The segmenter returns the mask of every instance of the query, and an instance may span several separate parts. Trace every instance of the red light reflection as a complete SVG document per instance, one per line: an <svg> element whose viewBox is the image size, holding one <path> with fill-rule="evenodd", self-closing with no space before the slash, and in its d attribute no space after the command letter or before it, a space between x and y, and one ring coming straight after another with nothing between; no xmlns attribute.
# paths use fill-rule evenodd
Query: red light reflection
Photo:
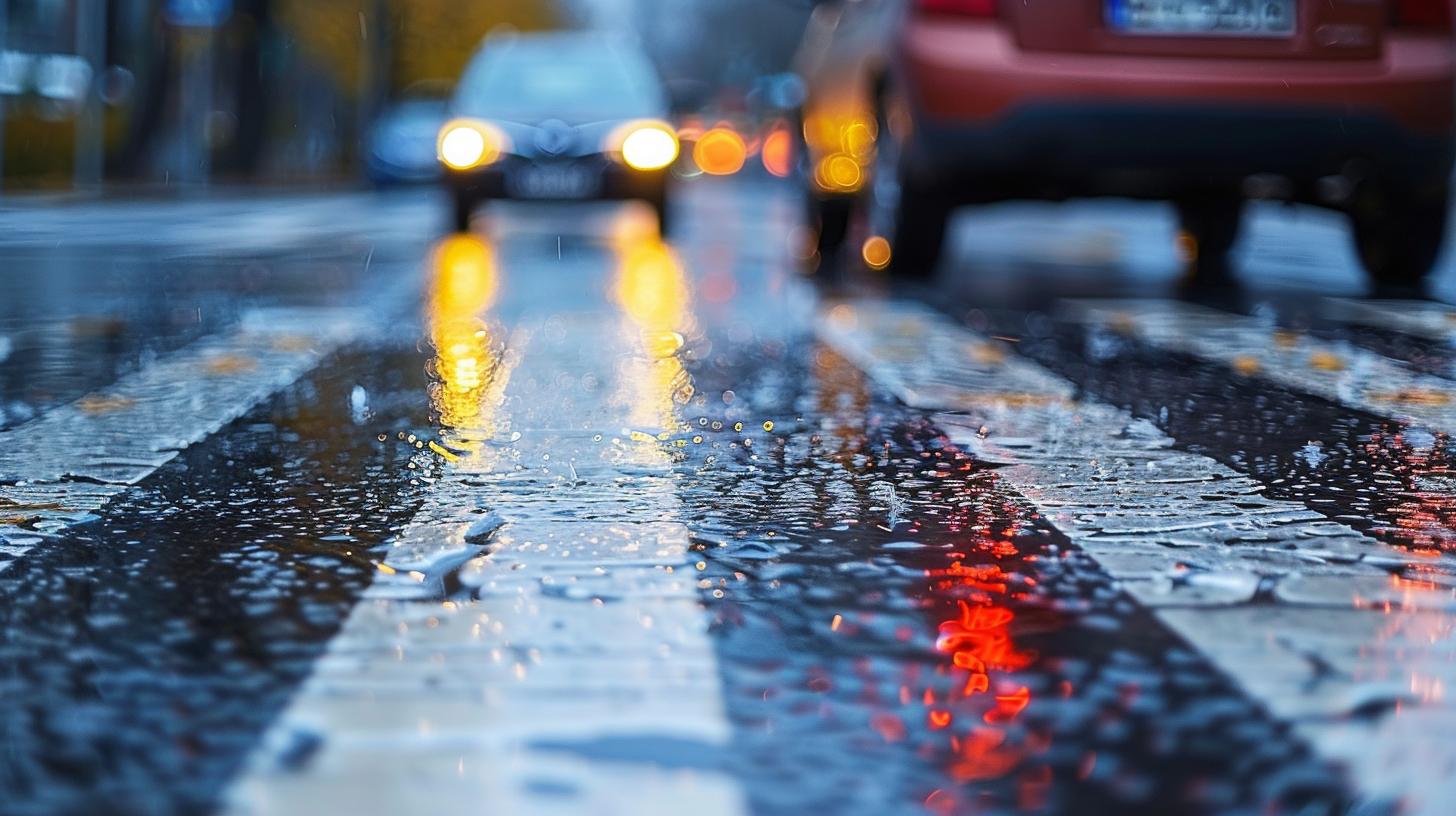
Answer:
<svg viewBox="0 0 1456 816"><path fill-rule="evenodd" d="M1391 523L1374 531L1393 543L1408 547L1419 553L1456 552L1456 494L1450 490L1450 481L1454 476L1448 460L1448 438L1443 435L1435 437L1430 445L1415 446L1402 432L1373 434L1364 447L1364 452L1379 474L1391 477L1400 482L1401 490L1390 492L1400 500L1384 510Z"/></svg>
<svg viewBox="0 0 1456 816"><path fill-rule="evenodd" d="M930 596L942 616L936 625L935 648L945 659L936 669L937 684L910 695L927 705L927 727L946 741L951 753L946 773L953 782L965 784L1006 778L1016 773L1016 799L1019 807L1036 807L1052 781L1047 767L1032 764L1037 748L1015 724L1032 701L1031 689L1017 680L1016 673L1028 667L1036 655L1017 647L1012 632L1017 616L1012 604L1035 584L1030 579L1013 574L1020 563L1033 557L1022 552L1014 544L1024 510L1007 504L989 523L984 515L949 518L947 526L968 536L968 541L946 556L951 560L947 567L928 570ZM933 813L958 813L972 806L970 788L952 787L932 791L923 804Z"/></svg>
<svg viewBox="0 0 1456 816"><path fill-rule="evenodd" d="M945 476L918 499L938 509L934 515L911 517L904 526L879 526L892 535L926 535L928 547L904 558L922 572L924 582L911 592L929 617L913 624L877 627L874 614L850 609L826 617L824 626L837 637L852 637L872 629L900 644L927 643L933 651L932 662L907 661L896 670L897 694L880 696L881 685L868 683L861 699L871 707L868 728L883 742L904 744L938 771L934 789L920 789L923 805L930 813L959 814L984 810L1037 809L1050 793L1053 773L1044 758L1050 746L1050 736L1025 721L1036 697L1019 674L1030 668L1037 655L1017 643L1018 625L1041 633L1057 624L1056 615L1034 602L1039 547L1018 542L1035 525L1037 516L1029 505L1008 500L998 491L994 474L977 468L968 454L941 438L941 444L920 451L922 476ZM822 412L827 416L863 416L870 411L870 395L858 373L834 354L815 355ZM858 473L890 458L890 443L874 444L864 422L833 423L822 436L833 460ZM1065 682L1056 693L1071 697L1072 687Z"/></svg>

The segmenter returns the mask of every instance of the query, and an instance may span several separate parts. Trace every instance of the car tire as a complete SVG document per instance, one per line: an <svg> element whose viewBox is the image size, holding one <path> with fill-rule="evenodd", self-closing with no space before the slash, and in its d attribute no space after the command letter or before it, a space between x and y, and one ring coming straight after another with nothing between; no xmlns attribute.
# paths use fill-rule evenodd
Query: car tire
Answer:
<svg viewBox="0 0 1456 816"><path fill-rule="evenodd" d="M665 239L671 235L675 225L668 197L665 190L647 199L647 201L652 210L656 214L659 232L659 236Z"/></svg>
<svg viewBox="0 0 1456 816"><path fill-rule="evenodd" d="M470 228L471 217L474 209L474 203L468 196L457 194L452 197L452 220L451 225L456 232L468 232Z"/></svg>
<svg viewBox="0 0 1456 816"><path fill-rule="evenodd" d="M953 201L934 187L912 177L907 171L906 146L896 139L887 112L893 94L887 87L877 91L876 111L877 131L880 135L871 180L861 194L865 213L862 239L866 241L877 236L885 239L890 245L890 258L884 269L886 274L897 279L923 281L932 279L942 255Z"/></svg>
<svg viewBox="0 0 1456 816"><path fill-rule="evenodd" d="M1188 272L1194 281L1219 281L1231 276L1231 251L1239 236L1243 219L1244 201L1242 197L1216 194L1203 194L1178 200L1174 203L1181 233L1189 242L1184 248Z"/></svg>
<svg viewBox="0 0 1456 816"><path fill-rule="evenodd" d="M808 223L815 232L815 254L809 258L807 273L823 276L839 267L840 256L848 239L853 208L851 199L839 196L827 197L809 193L806 197Z"/></svg>
<svg viewBox="0 0 1456 816"><path fill-rule="evenodd" d="M943 197L931 191L918 190L902 181L900 199L893 213L885 236L890 242L891 256L886 272L893 277L905 280L929 280L933 278L944 249L951 208Z"/></svg>
<svg viewBox="0 0 1456 816"><path fill-rule="evenodd" d="M1423 193L1400 191L1385 195L1366 203L1351 213L1352 236L1357 255L1370 278L1378 285L1405 288L1418 287L1434 267L1443 243L1448 222L1450 189L1444 184L1436 190Z"/></svg>

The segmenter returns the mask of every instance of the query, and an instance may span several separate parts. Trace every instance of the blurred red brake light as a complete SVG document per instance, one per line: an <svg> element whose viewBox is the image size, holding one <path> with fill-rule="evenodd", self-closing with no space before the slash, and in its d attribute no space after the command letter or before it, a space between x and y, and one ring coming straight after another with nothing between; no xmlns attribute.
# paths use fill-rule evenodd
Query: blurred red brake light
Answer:
<svg viewBox="0 0 1456 816"><path fill-rule="evenodd" d="M996 13L996 0L915 0L915 9L921 12L928 13L976 17L994 17Z"/></svg>
<svg viewBox="0 0 1456 816"><path fill-rule="evenodd" d="M1395 0L1392 4L1392 26L1399 28L1417 28L1452 31L1452 0Z"/></svg>

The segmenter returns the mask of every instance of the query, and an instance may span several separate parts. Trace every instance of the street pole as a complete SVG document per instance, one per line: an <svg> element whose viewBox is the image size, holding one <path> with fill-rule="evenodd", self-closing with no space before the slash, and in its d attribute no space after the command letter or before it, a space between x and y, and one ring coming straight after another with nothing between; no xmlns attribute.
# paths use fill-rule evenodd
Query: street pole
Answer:
<svg viewBox="0 0 1456 816"><path fill-rule="evenodd" d="M178 169L179 180L185 185L204 185L208 183L210 171L210 149L208 137L208 120L212 106L213 64L214 29L209 26L187 26L176 29L181 44L182 86L179 157L181 165Z"/></svg>
<svg viewBox="0 0 1456 816"><path fill-rule="evenodd" d="M105 67L106 0L76 0L75 38L77 54L88 66L89 71L75 120L73 171L73 184L79 190L95 190L100 188L104 155L104 114L100 92L100 84Z"/></svg>

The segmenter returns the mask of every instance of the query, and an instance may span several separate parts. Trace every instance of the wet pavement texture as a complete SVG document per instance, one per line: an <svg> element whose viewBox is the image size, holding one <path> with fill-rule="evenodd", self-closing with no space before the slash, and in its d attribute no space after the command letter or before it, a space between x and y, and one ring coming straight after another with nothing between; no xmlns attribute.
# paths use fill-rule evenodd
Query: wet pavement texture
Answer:
<svg viewBox="0 0 1456 816"><path fill-rule="evenodd" d="M1164 210L1118 203L987 208L956 224L953 259L934 286L896 286L869 273L826 288L799 273L795 198L788 188L747 180L683 184L678 233L663 242L634 207L492 209L470 235L443 235L444 205L435 194L217 195L189 202L8 204L0 261L0 697L0 813L406 812L480 807L523 813L1446 813L1456 806L1456 720L1445 691L1456 678L1456 533L1449 450L1453 308L1369 300L1327 217L1257 207L1239 254L1244 284L1187 303ZM1444 268L1432 291L1456 292L1456 269Z"/></svg>

